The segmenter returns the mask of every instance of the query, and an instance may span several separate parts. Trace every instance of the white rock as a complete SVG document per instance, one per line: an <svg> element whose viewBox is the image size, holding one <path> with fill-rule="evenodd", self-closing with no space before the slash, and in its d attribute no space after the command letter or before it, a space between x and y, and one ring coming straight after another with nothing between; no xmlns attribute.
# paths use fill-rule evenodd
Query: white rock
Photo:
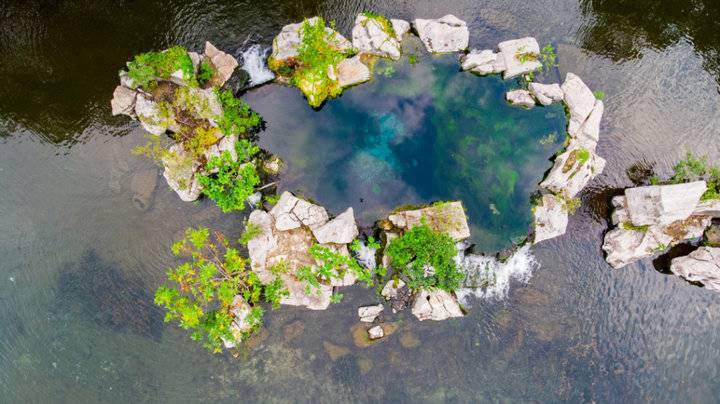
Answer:
<svg viewBox="0 0 720 404"><path fill-rule="evenodd" d="M567 73L565 82L561 85L564 95L564 100L570 112L570 121L568 129L570 136L576 137L579 130L594 108L597 100L592 92L582 80L576 75L572 73Z"/></svg>
<svg viewBox="0 0 720 404"><path fill-rule="evenodd" d="M145 130L154 135L163 135L174 120L174 116L171 116L166 117L162 115L159 105L142 94L138 93L135 105L135 113ZM173 114L172 111L166 111L171 115Z"/></svg>
<svg viewBox="0 0 720 404"><path fill-rule="evenodd" d="M251 306L245 301L241 295L236 295L233 300L231 313L235 316L231 324L230 330L236 340L234 341L223 339L224 346L227 348L232 348L236 347L236 342L241 342L246 333L252 330L254 324L247 319L251 312Z"/></svg>
<svg viewBox="0 0 720 404"><path fill-rule="evenodd" d="M544 194L541 200L541 205L538 205L533 208L534 222L534 245L545 240L554 238L565 234L568 222L568 212L564 205L564 201L560 198L551 194Z"/></svg>
<svg viewBox="0 0 720 404"><path fill-rule="evenodd" d="M604 111L604 105L602 101L597 100L590 114L586 120L581 126L576 136L577 144L581 145L589 150L594 151L599 140L599 135L601 119Z"/></svg>
<svg viewBox="0 0 720 404"><path fill-rule="evenodd" d="M357 237L359 233L354 216L353 208L349 207L346 211L321 226L313 228L313 233L318 242L322 244L328 243L343 244L347 244L352 242Z"/></svg>
<svg viewBox="0 0 720 404"><path fill-rule="evenodd" d="M273 221L272 216L263 210L253 210L248 218L248 223L257 226L261 229L261 233L248 241L247 248L252 270L257 273L264 283L268 283L273 280L270 274L264 273L268 252L277 247L277 241L272 231Z"/></svg>
<svg viewBox="0 0 720 404"><path fill-rule="evenodd" d="M119 71L120 84L123 86L131 89L135 89L136 88L136 84L134 80L133 79L129 77L128 72L124 70Z"/></svg>
<svg viewBox="0 0 720 404"><path fill-rule="evenodd" d="M611 200L611 204L614 209L611 215L611 221L613 225L617 225L621 223L630 223L630 218L627 211L626 199L624 195L616 195Z"/></svg>
<svg viewBox="0 0 720 404"><path fill-rule="evenodd" d="M470 237L470 232L462 202L458 201L446 202L419 209L403 211L397 212L388 216L391 223L401 229L409 229L420 224L423 217L427 220L427 224L436 231L440 231L449 235L457 241L465 239Z"/></svg>
<svg viewBox="0 0 720 404"><path fill-rule="evenodd" d="M344 88L368 81L371 77L370 69L362 62L359 55L342 60L337 67L337 78L339 86Z"/></svg>
<svg viewBox="0 0 720 404"><path fill-rule="evenodd" d="M417 295L413 304L412 310L412 314L416 316L420 321L429 320L439 321L454 317L462 317L463 313L455 297L446 291L439 289L433 290L420 290Z"/></svg>
<svg viewBox="0 0 720 404"><path fill-rule="evenodd" d="M521 75L526 74L541 68L542 64L537 59L540 52L539 46L535 38L528 37L518 39L505 41L498 44L500 52L499 57L503 57L505 69L503 75L503 79L510 79Z"/></svg>
<svg viewBox="0 0 720 404"><path fill-rule="evenodd" d="M279 34L274 38L273 42L271 58L278 61L283 61L298 56L298 48L302 41L302 27L305 22L312 25L317 23L318 17L313 17L303 22L291 24L284 26ZM351 49L352 45L349 41L336 31L327 27L325 29L325 39L336 49L342 51Z"/></svg>
<svg viewBox="0 0 720 404"><path fill-rule="evenodd" d="M602 172L606 161L591 151L577 146L572 141L567 150L556 158L553 167L545 179L539 186L556 194L561 194L568 198L574 198L587 184L591 180ZM581 158L586 152L589 158L583 162Z"/></svg>
<svg viewBox="0 0 720 404"><path fill-rule="evenodd" d="M438 19L415 19L413 23L420 38L429 52L438 53L455 52L467 49L469 38L469 31L465 22L452 15L447 15Z"/></svg>
<svg viewBox="0 0 720 404"><path fill-rule="evenodd" d="M239 64L233 56L219 50L213 45L206 40L204 54L210 61L214 69L214 73L211 82L213 85L222 86L232 75L234 71L238 66Z"/></svg>
<svg viewBox="0 0 720 404"><path fill-rule="evenodd" d="M504 60L491 50L481 50L483 51L473 50L461 58L461 66L463 70L469 70L477 74L484 75L501 73L504 69Z"/></svg>
<svg viewBox="0 0 720 404"><path fill-rule="evenodd" d="M352 43L355 48L362 52L382 57L390 58L397 61L401 55L401 48L399 39L394 36L392 32L386 31L384 26L378 19L369 18L361 14L356 17L352 33Z"/></svg>
<svg viewBox="0 0 720 404"><path fill-rule="evenodd" d="M518 90L513 90L506 93L506 100L512 105L517 106L524 107L529 109L535 107L535 102L534 98L530 95L529 91L520 89Z"/></svg>
<svg viewBox="0 0 720 404"><path fill-rule="evenodd" d="M184 201L193 201L198 199L202 190L202 186L198 183L196 174L200 165L195 158L185 151L181 144L175 144L169 148L170 155L163 159L162 162L165 169L163 175L169 185L178 195Z"/></svg>
<svg viewBox="0 0 720 404"><path fill-rule="evenodd" d="M691 282L696 282L701 284L709 290L720 292L720 248L708 247L701 247L684 257L679 257L672 260L670 270L675 274Z"/></svg>
<svg viewBox="0 0 720 404"><path fill-rule="evenodd" d="M135 117L135 108L137 92L124 86L117 86L114 91L111 103L112 115L114 116L122 114Z"/></svg>
<svg viewBox="0 0 720 404"><path fill-rule="evenodd" d="M384 332L381 326L377 325L369 329L368 332L369 338L372 340L379 339L383 337L384 337Z"/></svg>
<svg viewBox="0 0 720 404"><path fill-rule="evenodd" d="M197 73L199 69L200 64L202 60L202 56L199 54L195 52L189 51L188 54L192 62L194 71Z"/></svg>
<svg viewBox="0 0 720 404"><path fill-rule="evenodd" d="M392 280L388 281L386 285L382 288L381 295L387 300L391 299L396 298L399 291L401 289L405 286L405 282L400 279L396 280Z"/></svg>
<svg viewBox="0 0 720 404"><path fill-rule="evenodd" d="M370 323L374 321L382 312L384 307L381 303L377 305L365 306L358 308L358 314L361 322L366 322Z"/></svg>
<svg viewBox="0 0 720 404"><path fill-rule="evenodd" d="M687 218L693 213L706 189L706 181L696 181L691 183L656 186L650 186L631 188L625 190L627 210L632 224L639 226L644 225L667 224Z"/></svg>
<svg viewBox="0 0 720 404"><path fill-rule="evenodd" d="M403 36L410 31L410 22L400 19L390 19L391 23L395 32L396 38L401 41Z"/></svg>
<svg viewBox="0 0 720 404"><path fill-rule="evenodd" d="M535 82L529 84L528 88L530 92L542 105L546 106L550 105L555 102L559 102L563 100L564 94L558 83L550 84L533 83Z"/></svg>
<svg viewBox="0 0 720 404"><path fill-rule="evenodd" d="M720 200L705 200L707 201L702 201L698 204L693 212L693 215L705 215L715 217L720 217Z"/></svg>
<svg viewBox="0 0 720 404"><path fill-rule="evenodd" d="M326 223L329 218L326 210L322 207L310 203L296 197L289 192L285 191L281 196L278 202L271 210L270 213L275 219L275 226L277 230L284 231L300 227L302 225L308 226L312 229L320 226Z"/></svg>

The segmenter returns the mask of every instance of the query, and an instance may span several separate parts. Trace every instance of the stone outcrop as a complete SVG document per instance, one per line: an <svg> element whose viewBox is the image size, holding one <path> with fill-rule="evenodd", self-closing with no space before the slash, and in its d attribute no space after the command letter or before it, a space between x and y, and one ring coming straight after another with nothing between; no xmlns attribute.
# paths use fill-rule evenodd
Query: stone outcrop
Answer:
<svg viewBox="0 0 720 404"><path fill-rule="evenodd" d="M491 50L472 50L461 58L461 67L463 70L470 71L480 75L498 74L505 70L504 59Z"/></svg>
<svg viewBox="0 0 720 404"><path fill-rule="evenodd" d="M342 60L337 67L337 78L339 86L343 88L359 84L367 81L371 79L371 72L368 66L363 63L359 55Z"/></svg>
<svg viewBox="0 0 720 404"><path fill-rule="evenodd" d="M359 232L355 220L352 206L344 212L323 225L313 229L313 233L318 242L322 244L330 243L339 244L350 244L359 234Z"/></svg>
<svg viewBox="0 0 720 404"><path fill-rule="evenodd" d="M687 218L693 213L707 187L705 181L698 181L690 183L630 188L625 191L625 204L630 221L635 226L650 225L663 225Z"/></svg>
<svg viewBox="0 0 720 404"><path fill-rule="evenodd" d="M428 225L435 230L446 233L458 241L471 237L469 227L462 202L458 201L440 203L419 209L400 211L388 216L388 220L399 229L406 230L420 224L423 217L424 217Z"/></svg>
<svg viewBox="0 0 720 404"><path fill-rule="evenodd" d="M570 115L570 120L568 128L568 132L571 137L577 137L579 131L582 125L589 116L595 106L597 100L592 92L584 82L576 75L572 73L567 73L565 82L561 86L564 96L564 100L568 108Z"/></svg>
<svg viewBox="0 0 720 404"><path fill-rule="evenodd" d="M570 148L556 158L553 167L545 179L540 185L540 187L553 193L569 198L575 197L587 184L590 180L594 178L602 172L606 163L605 160L589 150L582 148Z"/></svg>
<svg viewBox="0 0 720 404"><path fill-rule="evenodd" d="M374 18L361 14L356 17L352 31L352 45L360 52L396 60L400 59L401 51L400 36L396 36L392 23L388 20L384 21L380 18ZM386 21L390 24L386 26Z"/></svg>
<svg viewBox="0 0 720 404"><path fill-rule="evenodd" d="M205 58L210 61L214 70L214 74L210 81L210 85L222 86L232 75L235 70L239 65L237 60L232 56L219 50L212 44L206 41L205 45L204 54Z"/></svg>
<svg viewBox="0 0 720 404"><path fill-rule="evenodd" d="M540 204L533 207L534 227L534 243L553 238L565 234L568 222L568 212L564 200L552 194L544 194L540 200Z"/></svg>
<svg viewBox="0 0 720 404"><path fill-rule="evenodd" d="M710 247L701 247L684 257L679 257L672 260L670 269L674 274L683 278L688 281L701 284L706 288L715 292L720 292L720 248Z"/></svg>
<svg viewBox="0 0 720 404"><path fill-rule="evenodd" d="M439 321L455 317L462 317L463 313L455 297L448 292L438 289L432 290L421 290L416 296L412 308L412 314L416 316L420 321L429 320Z"/></svg>
<svg viewBox="0 0 720 404"><path fill-rule="evenodd" d="M370 340L374 340L382 338L385 336L385 333L382 327L383 326L377 325L368 329L368 336Z"/></svg>
<svg viewBox="0 0 720 404"><path fill-rule="evenodd" d="M434 53L440 53L457 52L467 49L469 40L469 31L465 22L452 15L447 15L438 19L414 19L413 24L421 40L429 52Z"/></svg>
<svg viewBox="0 0 720 404"><path fill-rule="evenodd" d="M271 58L282 63L298 56L298 49L302 41L302 26L304 22L296 23L285 25L273 41ZM325 39L329 45L334 47L339 50L344 51L352 48L352 44L338 32L326 26L325 31ZM309 24L316 24L318 20L318 16L305 20Z"/></svg>
<svg viewBox="0 0 720 404"><path fill-rule="evenodd" d="M409 32L411 27L409 22L401 19L390 19L394 32L395 32L395 36L398 40L402 40L402 38L405 34Z"/></svg>
<svg viewBox="0 0 720 404"><path fill-rule="evenodd" d="M137 91L121 85L116 87L113 94L113 98L111 102L112 115L127 115L135 119L135 108L137 93Z"/></svg>
<svg viewBox="0 0 720 404"><path fill-rule="evenodd" d="M506 93L506 99L511 105L518 106L530 109L535 106L535 101L528 90L513 90Z"/></svg>
<svg viewBox="0 0 720 404"><path fill-rule="evenodd" d="M564 93L558 83L550 84L533 83L528 84L529 93L541 104L545 106L551 105L552 103L564 101Z"/></svg>
<svg viewBox="0 0 720 404"><path fill-rule="evenodd" d="M372 323L382 312L384 308L382 304L377 305L365 306L358 308L358 314L361 322L365 322Z"/></svg>
<svg viewBox="0 0 720 404"><path fill-rule="evenodd" d="M197 181L200 164L185 150L181 144L176 144L170 147L168 155L162 159L164 170L163 175L169 185L178 195L184 201L193 201L198 199L202 190L202 186Z"/></svg>
<svg viewBox="0 0 720 404"><path fill-rule="evenodd" d="M399 291L405 286L405 282L400 279L388 281L381 291L381 295L387 300L391 300L392 299L397 298Z"/></svg>
<svg viewBox="0 0 720 404"><path fill-rule="evenodd" d="M248 252L251 262L251 267L262 283L269 283L279 276L290 295L281 299L280 304L302 306L315 310L322 310L328 308L334 286L347 286L355 283L355 277L348 272L343 279L321 282L319 290L308 290L305 284L295 276L297 270L305 266L312 267L319 264L308 251L314 244L323 244L315 237L315 231L331 224L326 233L330 235L331 241L323 245L345 255L349 255L347 244L338 242L346 240L348 234L357 234L357 229L351 209L331 221L326 210L322 207L296 197L288 192L284 192L275 206L268 212L254 209L247 221L260 228L260 234L248 241ZM278 273L272 269L281 266L287 269ZM350 226L353 229L343 229Z"/></svg>
<svg viewBox="0 0 720 404"><path fill-rule="evenodd" d="M540 52L539 46L535 38L528 37L518 39L505 41L498 44L498 48L503 59L504 63L504 67L503 78L507 80L512 78L532 72L542 67L542 64L537 60Z"/></svg>

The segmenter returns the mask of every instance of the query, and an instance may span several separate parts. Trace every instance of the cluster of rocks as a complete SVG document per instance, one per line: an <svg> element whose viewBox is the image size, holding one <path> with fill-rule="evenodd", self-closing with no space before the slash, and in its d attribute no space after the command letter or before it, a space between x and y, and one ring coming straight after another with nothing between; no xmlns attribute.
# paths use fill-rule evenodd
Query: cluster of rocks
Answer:
<svg viewBox="0 0 720 404"><path fill-rule="evenodd" d="M637 187L626 189L623 195L616 196L611 200L614 210L611 217L612 225L617 226L606 234L602 248L606 253L606 260L614 268L620 268L638 260L657 255L682 242L702 237L714 217L720 217L720 200L701 201L701 197L707 189L706 181L696 181L691 183ZM673 259L670 270L674 273L690 281L701 283L717 291L720 284L720 257L715 247L702 247L688 256ZM715 240L709 240L710 245Z"/></svg>
<svg viewBox="0 0 720 404"><path fill-rule="evenodd" d="M355 53L355 55L344 59L333 65L328 66L327 77L314 75L302 77L293 81L306 97L311 106L319 106L329 95L326 87L330 86L340 92L344 89L370 80L372 76L371 66L373 57L381 57L397 60L401 57L403 36L411 31L411 24L407 21L399 19L390 19L365 13L361 13L356 17L352 31L352 41L347 40L343 35L329 27L325 27L325 42L328 47L344 53ZM468 47L469 33L466 23L451 14L438 19L415 19L412 24L428 51L437 53L464 51ZM295 68L303 63L299 58L299 49L303 42L303 24L316 25L319 20L317 16L300 23L295 23L284 26L279 34L273 39L272 53L269 59L269 65L278 75L277 80L286 83L291 82L286 67Z"/></svg>
<svg viewBox="0 0 720 404"><path fill-rule="evenodd" d="M195 156L179 142L173 143L162 157L164 169L163 175L171 188L185 201L192 201L198 198L203 188L198 181L198 176L204 172L204 163L214 156L218 156L224 151L229 151L235 161L237 157L234 145L238 138L237 134L224 135L218 128L218 120L223 112L222 105L214 89L224 84L233 74L238 66L237 60L232 56L219 50L207 41L203 55L188 51L196 75L202 62L207 61L213 67L213 75L203 87L191 86L181 69L174 73L167 79L156 78L157 86L152 90L140 88L128 75L126 71L120 71L120 85L116 87L111 104L113 115L126 115L138 120L146 131L155 136L162 136L169 132L178 134L190 121L195 125L206 126L212 128L217 141L205 151L204 156Z"/></svg>
<svg viewBox="0 0 720 404"><path fill-rule="evenodd" d="M309 251L313 245L319 244L347 256L349 255L348 246L359 234L352 207L331 219L325 208L299 198L288 192L284 192L275 206L268 212L259 209L251 212L247 224L257 226L261 232L248 242L248 251L252 269L264 284L271 283L278 275L290 294L279 302L284 305L302 306L314 310L324 310L329 306L334 287L350 286L356 282L356 277L350 271L346 271L342 279L331 279L321 282L318 290L307 290L305 284L296 277L296 270L306 266L311 267L319 265ZM279 272L274 270L278 265L284 268Z"/></svg>

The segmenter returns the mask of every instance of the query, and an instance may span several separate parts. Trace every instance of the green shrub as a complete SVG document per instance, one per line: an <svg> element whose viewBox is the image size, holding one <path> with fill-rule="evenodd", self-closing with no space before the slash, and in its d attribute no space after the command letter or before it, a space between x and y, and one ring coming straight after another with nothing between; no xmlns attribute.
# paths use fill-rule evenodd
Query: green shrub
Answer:
<svg viewBox="0 0 720 404"><path fill-rule="evenodd" d="M251 130L259 125L261 121L260 117L256 112L252 111L248 105L241 100L236 98L230 90L216 90L216 93L221 103L223 111L223 115L218 120L218 126L224 135L242 135L246 134Z"/></svg>
<svg viewBox="0 0 720 404"><path fill-rule="evenodd" d="M414 227L401 236L391 241L387 249L387 254L390 258L391 266L396 274L405 278L409 288L414 289L430 287L435 287L451 292L457 289L464 279L464 274L460 272L454 259L457 254L454 240L447 234L435 231L427 225L425 218L423 217L421 224ZM425 270L431 266L434 270L434 274L428 275Z"/></svg>
<svg viewBox="0 0 720 404"><path fill-rule="evenodd" d="M257 276L248 269L248 260L242 257L237 249L233 248L221 234L216 232L212 236L207 228L186 229L185 238L172 245L172 254L182 257L187 261L167 272L168 279L172 282L171 286L162 286L157 289L155 295L155 303L167 310L165 322L177 321L180 327L192 331L191 338L202 342L205 347L215 352L221 352L223 340L238 343L262 326L263 311L259 304L262 296L275 305L288 293L282 287L282 282L278 279L264 287ZM236 295L242 296L243 300L252 307L246 321L252 326L240 336L233 334L231 326L234 319L233 308L233 301Z"/></svg>
<svg viewBox="0 0 720 404"><path fill-rule="evenodd" d="M148 52L135 56L134 60L128 63L128 76L135 82L136 86L147 88L152 87L158 78L163 79L167 79L176 71L181 70L183 74L183 79L190 83L194 83L195 79L193 63L185 48L176 46L161 52Z"/></svg>
<svg viewBox="0 0 720 404"><path fill-rule="evenodd" d="M211 80L215 72L215 71L211 63L207 60L203 60L200 64L198 69L197 80L200 85L204 85L210 80Z"/></svg>
<svg viewBox="0 0 720 404"><path fill-rule="evenodd" d="M260 149L245 139L236 142L236 149L238 156L238 160L234 162L229 151L224 151L219 157L214 155L206 165L206 172L218 170L215 174L201 175L198 180L203 187L203 194L216 202L223 212L227 212L244 209L246 199L253 194L256 186L261 182L254 163L246 162Z"/></svg>
<svg viewBox="0 0 720 404"><path fill-rule="evenodd" d="M247 245L249 241L262 234L262 228L255 223L250 222L246 221L245 224L245 229L238 242L243 245Z"/></svg>
<svg viewBox="0 0 720 404"><path fill-rule="evenodd" d="M689 151L684 159L674 166L674 173L669 182L675 184L701 180L705 180L707 184L707 189L700 200L716 200L720 199L720 168L710 165L707 160L707 156L697 157Z"/></svg>
<svg viewBox="0 0 720 404"><path fill-rule="evenodd" d="M338 280L343 279L348 271L367 286L372 286L372 271L364 268L351 256L342 254L334 250L319 244L314 244L308 252L319 264L315 266L306 266L296 269L296 276L301 282L305 283L306 293L311 294L314 288L318 293L322 282L334 279Z"/></svg>
<svg viewBox="0 0 720 404"><path fill-rule="evenodd" d="M540 54L540 61L543 66L543 70L546 72L550 71L553 68L558 66L557 61L557 55L555 50L552 44L548 43L541 49Z"/></svg>

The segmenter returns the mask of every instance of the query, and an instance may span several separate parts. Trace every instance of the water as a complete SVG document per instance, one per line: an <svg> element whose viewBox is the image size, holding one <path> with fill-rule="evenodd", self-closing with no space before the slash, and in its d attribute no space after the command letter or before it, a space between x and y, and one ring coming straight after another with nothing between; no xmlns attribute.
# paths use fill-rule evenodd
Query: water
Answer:
<svg viewBox="0 0 720 404"><path fill-rule="evenodd" d="M250 77L250 86L258 86L274 79L275 75L267 68L265 61L271 48L267 47L263 48L260 44L254 44L242 53L242 68L248 72Z"/></svg>
<svg viewBox="0 0 720 404"><path fill-rule="evenodd" d="M0 137L0 256L0 402L131 402L266 401L483 401L714 402L720 394L717 363L720 359L720 296L661 273L647 260L613 272L604 261L600 250L611 195L632 184L625 171L632 167L652 167L662 176L690 149L720 158L717 139L720 116L717 26L720 16L714 1L592 1L550 0L531 2L510 0L502 3L488 1L404 2L209 2L9 2L0 11ZM115 74L134 53L179 43L199 51L206 39L234 53L254 43L267 47L282 25L320 12L347 34L355 14L365 8L406 18L454 14L470 23L472 46L489 47L504 39L528 35L557 45L562 75L571 70L608 96L598 152L609 161L604 172L582 193L583 207L571 219L567 235L529 249L539 266L526 283L512 280L505 299L471 299L471 314L462 320L421 324L405 313L399 331L371 349L355 348L351 335L357 305L374 303L369 290L348 289L343 303L321 313L287 308L267 314L267 337L239 358L209 355L184 332L159 320L148 299L173 263L168 247L186 226L208 225L238 237L244 214L222 215L212 203L185 204L160 180L147 211L135 209L131 178L153 166L129 151L144 140L136 123L110 115L109 100L117 80ZM347 348L350 352L334 361L327 354L324 341ZM267 88L269 92L287 91L289 101L297 90ZM297 133L284 134L290 142Z"/></svg>

